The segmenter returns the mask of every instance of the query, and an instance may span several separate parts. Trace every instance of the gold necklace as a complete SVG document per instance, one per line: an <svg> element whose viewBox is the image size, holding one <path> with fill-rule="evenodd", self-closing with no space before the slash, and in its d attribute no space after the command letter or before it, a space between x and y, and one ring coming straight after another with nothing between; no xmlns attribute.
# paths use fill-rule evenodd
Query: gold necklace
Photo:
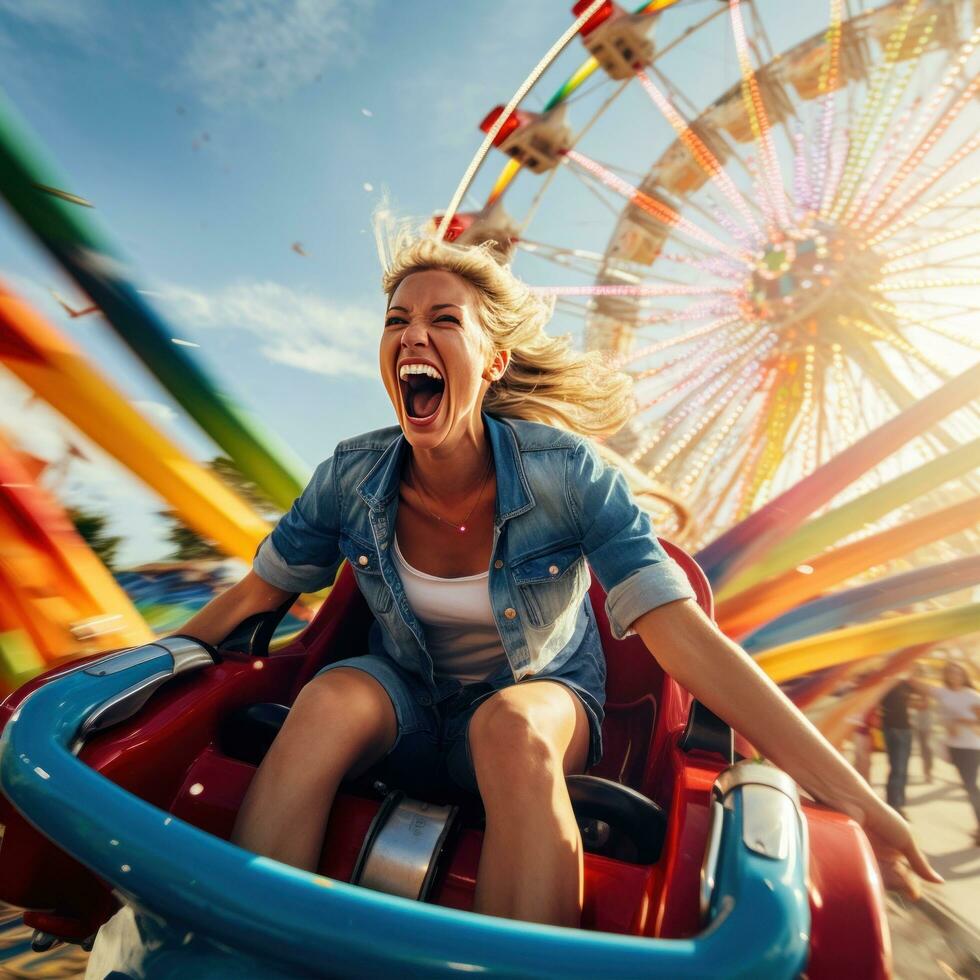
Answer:
<svg viewBox="0 0 980 980"><path fill-rule="evenodd" d="M480 500L492 470L492 453L488 456L487 469L479 493L473 506L462 523L458 524L447 520L432 512L425 503L420 491L418 495L423 507L431 517L453 527L460 533L465 533L467 529L466 524ZM417 490L421 491L422 485L411 457L409 463Z"/></svg>

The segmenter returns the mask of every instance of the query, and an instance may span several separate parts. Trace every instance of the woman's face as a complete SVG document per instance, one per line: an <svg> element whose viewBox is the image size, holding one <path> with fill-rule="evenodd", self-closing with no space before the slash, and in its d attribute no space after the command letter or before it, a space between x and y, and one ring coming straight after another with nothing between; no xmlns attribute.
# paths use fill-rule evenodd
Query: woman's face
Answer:
<svg viewBox="0 0 980 980"><path fill-rule="evenodd" d="M381 376L407 440L418 448L434 448L448 440L453 445L465 432L478 432L481 406L489 383L481 375L488 370L496 378L506 363L506 355L491 356L489 340L478 318L475 287L455 274L441 270L427 270L408 275L395 290L388 307L379 352ZM424 365L412 371L426 370L430 373L405 373L403 368L413 363Z"/></svg>
<svg viewBox="0 0 980 980"><path fill-rule="evenodd" d="M965 685L966 679L966 671L960 664L952 663L948 663L944 666L943 677L945 686L952 690L957 690Z"/></svg>

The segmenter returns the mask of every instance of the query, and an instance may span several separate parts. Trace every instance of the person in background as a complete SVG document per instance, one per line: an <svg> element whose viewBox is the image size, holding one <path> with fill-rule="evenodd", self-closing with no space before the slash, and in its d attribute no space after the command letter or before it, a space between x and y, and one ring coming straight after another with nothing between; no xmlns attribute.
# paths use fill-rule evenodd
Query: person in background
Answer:
<svg viewBox="0 0 980 980"><path fill-rule="evenodd" d="M909 759L911 754L912 732L909 710L910 697L915 690L908 680L900 679L890 688L881 701L882 725L889 762L889 771L886 787L887 803L905 817L904 812Z"/></svg>
<svg viewBox="0 0 980 980"><path fill-rule="evenodd" d="M853 734L854 757L853 766L866 782L870 783L871 756L873 751L872 728L875 722L879 706L875 705L858 718L854 718L856 722Z"/></svg>
<svg viewBox="0 0 980 980"><path fill-rule="evenodd" d="M932 743L932 730L934 722L931 699L915 689L913 704L915 711L915 739L918 745L922 760L923 778L926 783L932 783L932 777L934 754ZM915 663L912 673L915 680L922 681L925 676L924 666L920 663Z"/></svg>
<svg viewBox="0 0 980 980"><path fill-rule="evenodd" d="M980 764L980 693L974 688L966 667L961 663L950 660L944 665L941 687L932 687L915 681L915 689L919 692L928 694L938 705L942 722L946 732L944 740L951 761L958 771L974 811L978 827L974 832L974 842L980 847L980 788L977 781Z"/></svg>

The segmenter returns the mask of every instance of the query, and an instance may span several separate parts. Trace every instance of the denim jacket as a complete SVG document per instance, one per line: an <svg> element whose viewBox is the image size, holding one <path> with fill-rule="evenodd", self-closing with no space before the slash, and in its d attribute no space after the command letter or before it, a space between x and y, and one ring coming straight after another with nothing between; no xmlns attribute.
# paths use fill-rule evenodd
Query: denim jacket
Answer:
<svg viewBox="0 0 980 980"><path fill-rule="evenodd" d="M613 634L618 640L633 633L632 624L642 613L670 601L695 597L685 574L658 543L649 515L634 502L622 473L604 463L587 439L554 426L482 413L495 463L497 484L493 544L489 572L490 597L504 650L515 679L550 673L578 653L583 642L598 644L598 633L588 628L592 612L587 593L591 583L590 566L607 593L606 610ZM314 592L332 583L343 559L347 558L376 621L369 637L371 652L384 652L402 667L422 677L434 693L438 688L422 625L412 612L391 554L402 465L409 445L399 426L391 426L339 442L333 455L318 466L310 483L258 549L253 565L255 573L267 583L287 591ZM589 651L601 659L602 650Z"/></svg>

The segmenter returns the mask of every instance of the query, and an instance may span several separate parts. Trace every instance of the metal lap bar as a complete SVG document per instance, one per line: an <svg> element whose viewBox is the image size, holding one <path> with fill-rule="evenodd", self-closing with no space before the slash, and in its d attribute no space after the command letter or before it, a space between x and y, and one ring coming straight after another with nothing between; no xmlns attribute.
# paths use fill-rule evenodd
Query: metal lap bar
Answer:
<svg viewBox="0 0 980 980"><path fill-rule="evenodd" d="M396 896L425 901L433 882L439 858L458 811L458 807L432 804L407 798L397 790L385 799L369 829L354 869L351 883Z"/></svg>

